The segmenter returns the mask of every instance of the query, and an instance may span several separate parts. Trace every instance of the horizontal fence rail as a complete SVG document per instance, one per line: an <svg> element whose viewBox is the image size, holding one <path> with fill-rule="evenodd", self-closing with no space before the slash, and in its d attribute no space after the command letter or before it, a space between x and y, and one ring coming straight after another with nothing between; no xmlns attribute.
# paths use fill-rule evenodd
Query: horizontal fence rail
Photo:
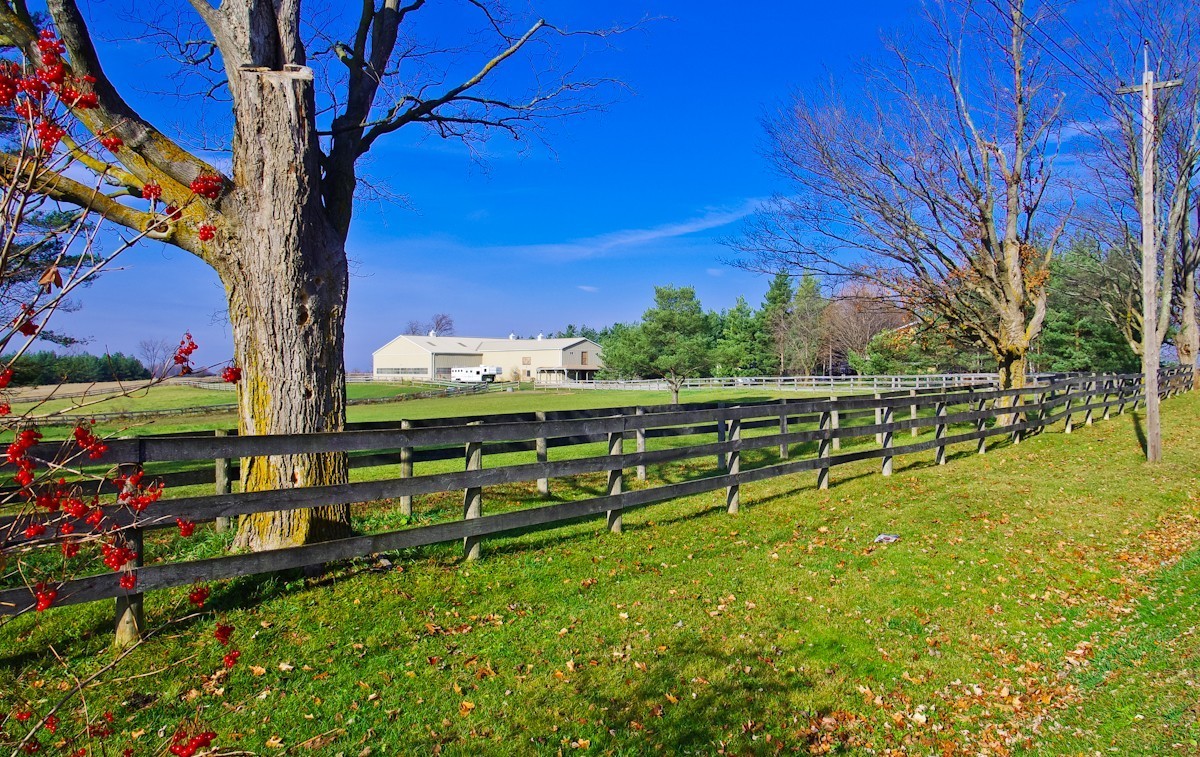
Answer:
<svg viewBox="0 0 1200 757"><path fill-rule="evenodd" d="M104 506L106 522L136 535L128 542L140 546L145 531L176 526L176 517L199 523L257 513L397 499L409 515L414 495L463 491L464 518L291 548L163 564L136 566L136 592L120 588L119 573L90 574L58 584L56 606L117 598L119 613L140 605L142 593L205 581L305 567L382 552L463 540L468 560L478 557L483 537L605 516L610 530L619 531L624 511L691 495L724 490L728 512L738 512L741 485L807 471L816 471L818 488L828 488L833 467L863 460L879 460L882 475L891 475L895 458L933 450L936 464L946 464L948 447L970 442L983 454L991 437L1007 437L1016 442L1062 422L1064 432L1134 407L1143 400L1141 375L1089 375L1031 382L1023 388L1001 390L986 386L901 390L832 399L792 399L740 404L724 403L514 414L496 416L367 424L339 433L242 437L185 435L110 440L102 464L143 465L159 462L205 461L218 494L161 500L139 515L119 506ZM271 491L230 492L230 461L235 458L344 451L364 465L400 465L400 478ZM550 480L586 474L607 474L606 494L487 515L485 487L537 481L539 493L547 494ZM646 467L709 458L716 462L705 476L626 490L625 471L634 470L639 481L649 481ZM0 544L5 550L53 548L62 536L25 536L26 526L52 516L23 514L0 516ZM28 586L0 590L0 615L15 615L36 604ZM1191 369L1163 370L1159 393L1170 397L1193 386ZM554 447L603 443L603 454L550 461L547 454ZM463 458L463 470L413 476L413 462ZM534 452L535 460L485 469L483 456L511 452ZM648 449L647 440L701 437L686 444ZM744 454L760 449L778 455L753 468ZM58 445L39 445L31 453L46 460L61 449ZM842 451L841 443L860 438L874 442ZM815 454L798 455L797 445L816 443ZM77 534L91 529L80 520Z"/></svg>
<svg viewBox="0 0 1200 757"><path fill-rule="evenodd" d="M684 381L682 387L687 389L735 388L769 388L779 390L814 391L891 391L905 389L944 389L967 385L998 385L999 377L997 373L958 373L954 374L871 375L830 376L826 375L691 378ZM669 383L662 379L632 379L628 380L588 380L538 382L540 386L551 388L599 389L642 391L665 391L670 389ZM1026 376L1029 383L1058 380L1080 374L1041 373Z"/></svg>

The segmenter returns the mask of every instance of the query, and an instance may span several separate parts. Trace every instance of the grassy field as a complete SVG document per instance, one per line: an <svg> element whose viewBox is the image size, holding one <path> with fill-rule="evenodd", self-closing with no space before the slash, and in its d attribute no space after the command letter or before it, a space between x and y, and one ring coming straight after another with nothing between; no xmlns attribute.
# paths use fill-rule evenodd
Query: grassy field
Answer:
<svg viewBox="0 0 1200 757"><path fill-rule="evenodd" d="M386 421L568 409L670 404L670 392L599 390L526 389L512 392L493 392L477 395L443 397L348 407L349 422ZM129 435L168 433L236 427L236 418L232 412L224 411L211 414L97 425L106 434ZM772 392L759 389L699 389L682 391L681 402L734 401L763 400L784 396L795 397L814 396L795 392ZM184 393L174 407L202 407L206 405L233 402L232 394L210 390L174 387ZM387 391L397 395L402 391L425 391L429 388L396 385L352 384L347 387L349 397L388 396ZM164 409L171 398L163 396L158 407L141 400L121 410ZM88 408L92 412L102 412L96 408ZM155 388L153 392L168 390Z"/></svg>
<svg viewBox="0 0 1200 757"><path fill-rule="evenodd" d="M235 392L189 386L176 386L167 384L133 392L126 396L114 396L110 393L100 392L95 395L96 399L76 397L10 403L14 412L21 413L31 410L38 414L58 412L79 413L143 412L189 408L200 408L213 405L224 405L236 402ZM363 384L355 383L347 385L347 395L349 399L391 397L427 391L434 387L419 385L385 384Z"/></svg>
<svg viewBox="0 0 1200 757"><path fill-rule="evenodd" d="M485 543L482 562L461 564L455 544L360 561L319 577L245 578L216 587L207 612L168 627L133 652L105 685L87 688L88 712L113 711L118 743L150 754L182 719L195 718L219 733L220 747L256 753L377 754L643 753L738 754L787 752L857 754L1197 754L1200 750L1196 700L1200 572L1200 397L1188 396L1164 403L1166 461L1153 469L1141 463L1134 413L1065 434L1052 432L978 456L959 447L946 466L931 466L932 452L899 462L895 477L882 479L871 462L836 469L830 490L815 491L811 473L743 487L743 512L729 517L718 492L625 514L626 533L612 536L595 521ZM0 629L0 712L43 708L71 683L58 657L82 676L110 662L111 605L103 603L26 616ZM186 589L154 593L147 602L151 623L186 612ZM217 554L224 537L205 530L189 542L156 545L175 556ZM212 631L217 618L233 625L241 660L226 674ZM359 513L362 525L389 519L384 503ZM447 498L418 498L423 513L456 505ZM598 405L652 401L625 394ZM900 535L894 545L873 544L880 532ZM59 733L79 729L73 714Z"/></svg>

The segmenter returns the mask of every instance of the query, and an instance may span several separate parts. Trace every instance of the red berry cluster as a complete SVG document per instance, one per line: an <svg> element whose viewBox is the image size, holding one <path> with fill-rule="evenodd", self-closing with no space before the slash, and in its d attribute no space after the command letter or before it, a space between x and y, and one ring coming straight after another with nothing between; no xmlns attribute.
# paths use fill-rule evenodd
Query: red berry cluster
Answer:
<svg viewBox="0 0 1200 757"><path fill-rule="evenodd" d="M175 365L180 366L180 371L181 375L186 375L192 373L191 356L198 347L194 341L190 332L186 332L179 345L174 356L174 361Z"/></svg>
<svg viewBox="0 0 1200 757"><path fill-rule="evenodd" d="M198 229L198 237L200 241L205 242L210 241L215 238L216 227L211 224L203 224Z"/></svg>
<svg viewBox="0 0 1200 757"><path fill-rule="evenodd" d="M95 460L103 456L108 449L104 442L91 431L91 423L88 426L78 425L74 428L73 435L75 441L82 451L87 453L90 459Z"/></svg>
<svg viewBox="0 0 1200 757"><path fill-rule="evenodd" d="M137 581L137 577L135 573L130 572L126 572L119 578L119 584L122 589L128 590L132 590L135 588Z"/></svg>
<svg viewBox="0 0 1200 757"><path fill-rule="evenodd" d="M121 137L114 135L116 134L107 133L99 138L100 144L108 150L114 152L121 147L124 143Z"/></svg>
<svg viewBox="0 0 1200 757"><path fill-rule="evenodd" d="M79 542L72 539L61 542L61 549L65 559L72 559L78 555L80 548Z"/></svg>
<svg viewBox="0 0 1200 757"><path fill-rule="evenodd" d="M162 187L154 181L148 181L142 188L142 196L144 199L156 201L162 198Z"/></svg>
<svg viewBox="0 0 1200 757"><path fill-rule="evenodd" d="M198 750L208 748L216 737L216 732L208 731L198 733L189 737L186 732L179 730L173 737L169 751L177 757L192 757Z"/></svg>
<svg viewBox="0 0 1200 757"><path fill-rule="evenodd" d="M232 635L235 630L234 626L218 622L214 631L214 636L220 644L228 646Z"/></svg>
<svg viewBox="0 0 1200 757"><path fill-rule="evenodd" d="M186 538L191 537L194 532L196 524L192 521L181 518L177 518L176 521L179 531L181 537Z"/></svg>
<svg viewBox="0 0 1200 757"><path fill-rule="evenodd" d="M14 373L10 367L0 371L0 389L6 388L12 380Z"/></svg>
<svg viewBox="0 0 1200 757"><path fill-rule="evenodd" d="M41 31L37 44L40 55L40 62L32 74L14 62L0 63L0 108L12 107L17 116L31 124L43 152L49 154L55 149L66 131L54 122L48 112L51 108L48 100L51 93L55 94L62 103L71 108L89 109L98 107L99 101L91 86L96 80L91 76L71 77L61 57L65 52L65 46L50 30Z"/></svg>
<svg viewBox="0 0 1200 757"><path fill-rule="evenodd" d="M223 656L223 664L226 669L232 669L236 664L241 654L240 650L235 649L227 653Z"/></svg>
<svg viewBox="0 0 1200 757"><path fill-rule="evenodd" d="M0 416L5 416L11 414L11 406L8 402L0 403Z"/></svg>
<svg viewBox="0 0 1200 757"><path fill-rule="evenodd" d="M40 523L33 523L24 530L24 536L28 539L33 539L43 535L46 533L46 528L44 524Z"/></svg>
<svg viewBox="0 0 1200 757"><path fill-rule="evenodd" d="M194 605L198 609L203 609L204 605L211 593L209 587L202 585L194 587L189 593L188 599L190 603Z"/></svg>
<svg viewBox="0 0 1200 757"><path fill-rule="evenodd" d="M65 134L65 129L52 122L43 120L36 124L35 129L35 134L42 147L43 151L48 153L53 151Z"/></svg>
<svg viewBox="0 0 1200 757"><path fill-rule="evenodd" d="M228 366L221 372L221 378L228 383L235 383L239 382L242 376L242 371L240 367L234 366Z"/></svg>
<svg viewBox="0 0 1200 757"><path fill-rule="evenodd" d="M89 724L86 729L87 735L92 738L102 739L112 735L114 731L111 724L116 720L111 712L107 711L102 714L103 719L96 723Z"/></svg>
<svg viewBox="0 0 1200 757"><path fill-rule="evenodd" d="M36 612L42 612L49 608L56 601L58 594L56 589L48 587L43 583L38 583L35 588Z"/></svg>
<svg viewBox="0 0 1200 757"><path fill-rule="evenodd" d="M144 478L144 472L139 470L127 476L119 475L112 479L113 483L120 490L117 499L118 504L126 505L135 512L139 513L161 498L164 486L161 482L147 483Z"/></svg>
<svg viewBox="0 0 1200 757"><path fill-rule="evenodd" d="M114 571L120 571L130 562L136 559L137 553L124 544L119 545L105 542L101 547L104 564Z"/></svg>
<svg viewBox="0 0 1200 757"><path fill-rule="evenodd" d="M189 185L192 192L199 196L209 199L216 199L220 196L224 183L222 178L218 175L202 173L195 178Z"/></svg>
<svg viewBox="0 0 1200 757"><path fill-rule="evenodd" d="M36 429L25 429L18 433L16 438L8 447L6 451L6 462L14 465L19 469L14 476L15 481L22 487L28 487L33 481L34 462L28 456L27 452L41 440L42 434Z"/></svg>

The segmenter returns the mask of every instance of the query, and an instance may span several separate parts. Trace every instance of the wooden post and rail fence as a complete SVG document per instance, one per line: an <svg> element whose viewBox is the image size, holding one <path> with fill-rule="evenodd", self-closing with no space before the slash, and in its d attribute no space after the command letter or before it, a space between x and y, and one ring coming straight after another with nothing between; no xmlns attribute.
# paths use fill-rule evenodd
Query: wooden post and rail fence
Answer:
<svg viewBox="0 0 1200 757"><path fill-rule="evenodd" d="M466 559L480 559L485 538L604 516L610 531L621 532L623 514L631 509L723 489L722 503L729 514L739 512L744 484L815 470L819 488L828 488L835 466L878 458L884 477L893 474L895 458L933 451L936 464L946 464L949 447L969 443L982 455L991 436L1011 436L1016 442L1060 422L1068 434L1075 425L1121 413L1143 401L1140 374L1083 376L1033 383L1019 389L998 390L988 386L902 390L841 398L551 412L360 425L346 432L277 436L175 435L110 440L102 463L108 466L145 466L203 460L205 468L155 476L168 484L212 482L215 494L161 500L139 514L115 505L104 506L106 522L125 531L125 542L140 552L145 531L176 527L177 517L200 524L255 513L397 499L408 513L414 496L463 491L463 518L283 549L177 562L135 563L136 589L127 591L119 586L119 572L79 576L55 585L57 606L104 600L117 601L118 631L127 641L141 632L143 593L201 582L308 567L390 551L461 540ZM258 456L328 452L349 452L352 466L400 465L400 477L327 486L256 492L231 492L237 469L230 461ZM529 482L549 493L553 480L588 474L607 474L604 495L487 513L486 487ZM0 544L4 551L53 549L61 538L52 526L44 536L26 537L25 530L33 521L60 522L64 515L0 515ZM669 481L653 475L653 467L711 458L711 475ZM0 616L30 611L36 600L27 584L0 589ZM1179 368L1162 371L1159 393L1168 397L1191 388L1192 370ZM604 444L601 455L550 460L549 449L586 444ZM414 463L457 458L464 460L463 470L414 475ZM485 454L531 452L531 462L485 468ZM63 448L57 442L33 448L35 456L47 460ZM625 469L638 471L638 486L626 487ZM1013 419L1009 426L988 424L1001 416ZM680 446L678 437L707 437ZM88 533L91 527L79 521L76 535ZM923 438L902 433L933 429ZM625 440L635 441L635 451L626 452Z"/></svg>

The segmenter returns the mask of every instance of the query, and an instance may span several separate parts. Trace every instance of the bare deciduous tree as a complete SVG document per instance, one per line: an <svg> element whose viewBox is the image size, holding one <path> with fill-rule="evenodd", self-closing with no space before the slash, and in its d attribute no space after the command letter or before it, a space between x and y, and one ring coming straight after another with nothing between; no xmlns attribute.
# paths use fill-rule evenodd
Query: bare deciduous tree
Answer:
<svg viewBox="0 0 1200 757"><path fill-rule="evenodd" d="M174 367L173 358L175 352L175 345L168 340L147 338L139 341L137 347L137 354L151 374L157 377L166 377Z"/></svg>
<svg viewBox="0 0 1200 757"><path fill-rule="evenodd" d="M905 310L925 321L946 324L960 341L983 347L995 358L1005 389L1024 385L1027 353L1045 318L1048 265L1066 221L1052 210L1050 188L1062 103L1040 50L1027 42L1032 27L1045 21L1022 0L999 0L989 5L948 0L927 7L929 38L891 46L891 64L872 68L861 98L847 102L833 85L815 96L803 96L766 124L772 161L789 186L752 221L741 247L745 265L760 270L816 270L829 277L866 282L889 292Z"/></svg>
<svg viewBox="0 0 1200 757"><path fill-rule="evenodd" d="M1180 85L1158 91L1155 99L1156 195L1153 232L1158 252L1157 315L1149 342L1161 346L1172 331L1181 362L1194 366L1200 350L1200 332L1196 311L1196 279L1200 263L1200 249L1191 219L1200 195L1195 186L1200 164L1200 30L1190 19L1190 8L1172 2L1124 0L1114 6L1112 22L1101 27L1109 35L1086 47L1101 52L1088 62L1083 77L1101 75L1102 80L1140 80L1143 49L1152 53L1153 66L1165 76L1178 80ZM1143 356L1142 271L1142 114L1136 98L1120 100L1101 90L1103 102L1092 119L1081 122L1089 141L1083 162L1090 174L1085 185L1091 206L1081 219L1088 233L1096 237L1112 259L1109 270L1118 275L1096 281L1108 291L1109 315L1128 337L1137 340L1134 351ZM1138 71L1128 68L1136 60Z"/></svg>
<svg viewBox="0 0 1200 757"><path fill-rule="evenodd" d="M348 281L347 243L361 158L389 133L423 127L438 136L476 143L494 133L519 136L540 118L567 115L592 108L586 93L599 82L576 79L571 69L554 71L554 52L566 38L579 36L538 18L522 18L487 0L474 0L440 20L439 40L421 39L411 20L439 12L439 4L418 0L363 0L349 12L313 17L321 8L296 0L188 0L199 32L188 53L212 68L232 106L231 171L226 175L200 153L193 153L134 109L104 66L78 0L47 0L46 7L65 48L64 74L95 92L96 102L79 103L74 110L84 129L76 143L102 137L113 147L110 161L81 153L79 160L119 189L106 195L64 173L45 177L38 186L42 195L89 208L112 223L145 232L195 255L215 269L226 288L237 363L244 373L239 393L239 429L242 434L307 433L341 429L345 418L344 326ZM349 533L349 505L242 517L236 545L256 549L281 547ZM245 491L339 484L347 480L346 457L337 453L252 458L242 471ZM38 23L24 1L6 0L0 3L0 40L42 65ZM535 75L495 76L519 57ZM11 181L23 168L0 155L0 173Z"/></svg>
<svg viewBox="0 0 1200 757"><path fill-rule="evenodd" d="M824 313L824 331L831 352L838 359L848 361L851 355L864 355L871 339L881 331L897 328L912 320L884 290L862 282L849 282L834 295Z"/></svg>

